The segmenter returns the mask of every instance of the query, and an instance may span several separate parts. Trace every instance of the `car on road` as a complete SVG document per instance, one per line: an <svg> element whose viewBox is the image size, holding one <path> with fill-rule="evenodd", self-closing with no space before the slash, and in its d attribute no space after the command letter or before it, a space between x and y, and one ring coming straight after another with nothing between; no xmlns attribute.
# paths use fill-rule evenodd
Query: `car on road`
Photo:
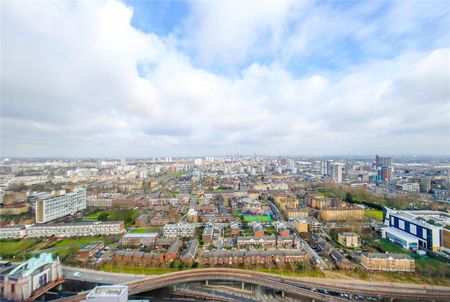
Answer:
<svg viewBox="0 0 450 302"><path fill-rule="evenodd" d="M72 276L76 277L80 277L82 274L80 272L76 272L72 274L74 275Z"/></svg>

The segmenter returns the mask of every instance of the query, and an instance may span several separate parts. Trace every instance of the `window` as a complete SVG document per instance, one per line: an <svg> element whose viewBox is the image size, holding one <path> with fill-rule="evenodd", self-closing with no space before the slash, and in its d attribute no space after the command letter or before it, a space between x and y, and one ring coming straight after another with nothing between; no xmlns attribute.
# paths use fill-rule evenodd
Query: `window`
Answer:
<svg viewBox="0 0 450 302"><path fill-rule="evenodd" d="M422 235L423 233L422 237L425 239L427 239L427 229L423 228L422 231Z"/></svg>
<svg viewBox="0 0 450 302"><path fill-rule="evenodd" d="M399 228L403 230L405 230L405 222L403 220L399 220Z"/></svg>
<svg viewBox="0 0 450 302"><path fill-rule="evenodd" d="M415 236L417 233L417 229L416 225L410 224L410 233L414 234Z"/></svg>

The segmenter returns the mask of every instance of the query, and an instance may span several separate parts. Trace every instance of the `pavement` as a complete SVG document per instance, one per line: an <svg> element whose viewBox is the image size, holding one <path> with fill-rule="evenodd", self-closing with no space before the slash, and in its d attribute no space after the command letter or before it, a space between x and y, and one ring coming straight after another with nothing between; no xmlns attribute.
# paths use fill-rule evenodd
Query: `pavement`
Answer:
<svg viewBox="0 0 450 302"><path fill-rule="evenodd" d="M323 260L309 245L301 236L300 234L290 222L286 222L283 215L282 214L277 207L272 201L268 200L268 202L275 213L278 221L285 222L297 236L305 250L313 261L314 264L319 266L322 269L330 269L330 265Z"/></svg>
<svg viewBox="0 0 450 302"><path fill-rule="evenodd" d="M148 278L148 275L140 275L128 274L114 273L92 270L88 269L78 268L63 266L63 272L65 279L105 284L119 284L131 281L139 280L143 278ZM73 276L77 271L82 275L78 276Z"/></svg>

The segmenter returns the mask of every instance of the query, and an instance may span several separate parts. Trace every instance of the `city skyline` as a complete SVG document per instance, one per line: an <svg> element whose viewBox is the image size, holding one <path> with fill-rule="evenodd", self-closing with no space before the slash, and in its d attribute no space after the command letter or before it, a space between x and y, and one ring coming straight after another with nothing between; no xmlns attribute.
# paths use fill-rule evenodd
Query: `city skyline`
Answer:
<svg viewBox="0 0 450 302"><path fill-rule="evenodd" d="M1 1L1 157L110 157L195 156L256 153L278 155L299 154L329 156L335 154L450 155L450 32L450 5L445 2L299 2L295 1L267 2L157 2L135 1L55 2L23 2Z"/></svg>

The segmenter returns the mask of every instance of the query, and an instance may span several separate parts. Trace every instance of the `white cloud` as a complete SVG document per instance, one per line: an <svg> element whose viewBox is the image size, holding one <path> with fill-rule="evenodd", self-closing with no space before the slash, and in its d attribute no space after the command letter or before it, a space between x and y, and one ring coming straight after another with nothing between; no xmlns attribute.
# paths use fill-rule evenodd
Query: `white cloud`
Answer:
<svg viewBox="0 0 450 302"><path fill-rule="evenodd" d="M225 75L196 67L191 58L157 35L140 32L129 24L133 11L120 2L82 2L72 5L60 2L28 3L2 2L1 89L2 111L1 154L11 156L114 156L123 155L150 156L156 154L221 154L233 152L248 152L307 154L365 153L369 152L406 153L422 152L449 153L449 142L441 137L449 132L450 49L441 49L428 53L413 52L388 60L375 60L352 68L350 73L339 76L316 74L302 77L294 76L278 59L269 64L254 62L237 73ZM233 50L247 57L256 40L251 37L269 27L271 32L282 32L283 19L288 17L290 4L286 3L271 19L270 9L263 5L256 11L269 19L261 26L257 21L242 35L250 39ZM239 37L229 36L221 47L216 45L202 46L205 56L228 56L221 49ZM220 11L195 12L194 16L208 14L202 24L206 26ZM192 43L211 43L204 36L215 35L212 27ZM238 19L221 25L220 30L244 26ZM144 76L138 74L138 65L146 72ZM433 142L427 149L423 144L424 140ZM271 39L280 39L283 35L274 34Z"/></svg>

